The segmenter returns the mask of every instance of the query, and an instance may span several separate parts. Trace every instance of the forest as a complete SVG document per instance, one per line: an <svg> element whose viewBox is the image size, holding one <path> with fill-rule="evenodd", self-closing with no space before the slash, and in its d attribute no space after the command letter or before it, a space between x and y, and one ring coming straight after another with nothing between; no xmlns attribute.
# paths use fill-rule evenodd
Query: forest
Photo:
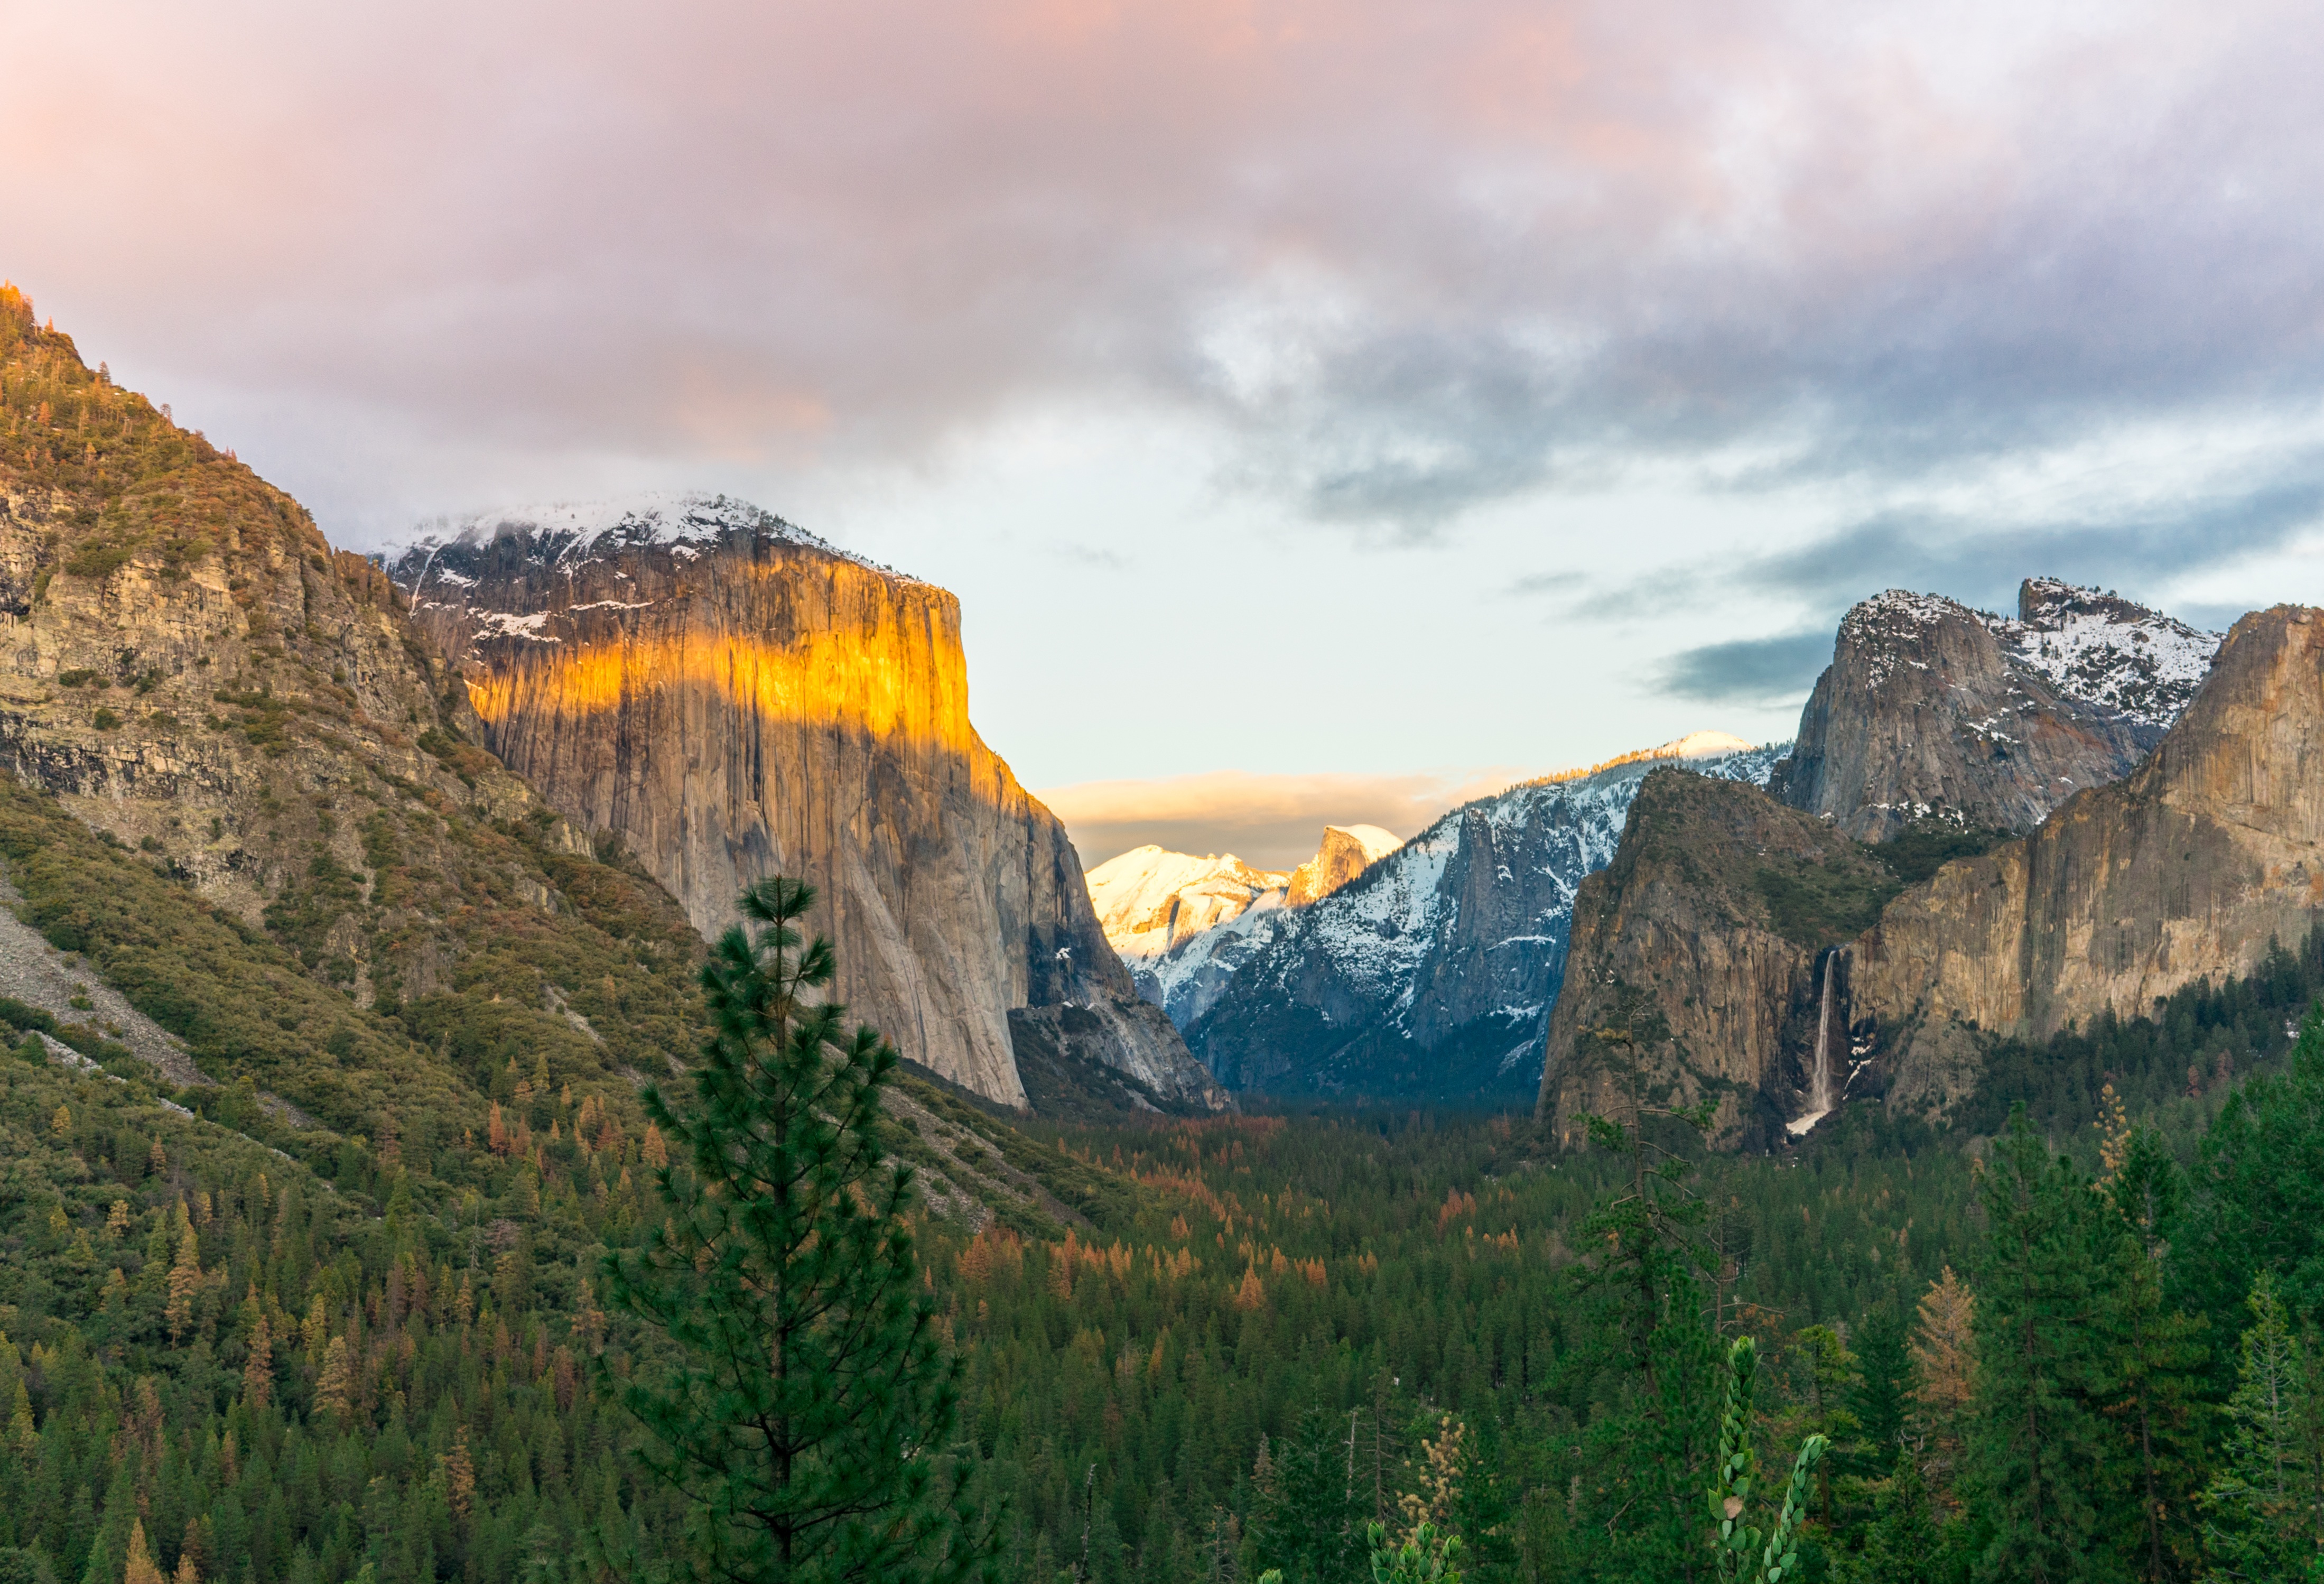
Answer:
<svg viewBox="0 0 2324 1584"><path fill-rule="evenodd" d="M984 1522L998 1577L1021 1581L1367 1579L1374 1536L1458 1535L1460 1575L1477 1580L1761 1578L1713 1542L1736 1339L1757 1345L1739 1447L1753 1467L1728 1527L1774 1527L1794 1454L1818 1436L1785 1578L1884 1580L2292 1579L2317 1575L2324 1518L2324 1014L2302 1014L2324 982L2324 946L2312 940L2248 980L2183 993L2154 1017L1995 1051L1986 1089L1951 1130L1898 1125L1861 1106L1785 1155L1736 1159L1702 1149L1697 1123L1641 1097L1583 1152L1552 1151L1524 1116L1352 1110L1066 1126L982 1119L984 1135L1055 1184L1052 1218L901 1208L919 1309L959 1371L945 1476ZM586 1579L659 1570L692 1543L687 1499L650 1470L624 1385L663 1378L678 1345L609 1294L604 1263L684 1213L657 1180L672 1154L656 1121L511 1066L487 1125L414 1171L394 1136L340 1144L330 1179L152 1082L93 1031L6 1003L15 1055L0 1062L0 1478L29 1497L0 1507L0 1579L88 1584Z"/></svg>

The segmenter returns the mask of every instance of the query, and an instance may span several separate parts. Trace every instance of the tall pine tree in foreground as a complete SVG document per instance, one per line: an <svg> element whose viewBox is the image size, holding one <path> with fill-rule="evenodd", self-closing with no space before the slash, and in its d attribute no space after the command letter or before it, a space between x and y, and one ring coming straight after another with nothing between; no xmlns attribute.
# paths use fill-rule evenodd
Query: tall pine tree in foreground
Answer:
<svg viewBox="0 0 2324 1584"><path fill-rule="evenodd" d="M674 1343L675 1366L609 1385L650 1433L644 1464L688 1499L692 1517L678 1578L760 1584L808 1580L958 1580L988 1572L992 1529L976 1519L946 1468L961 1378L920 1291L906 1214L913 1200L910 1168L887 1162L879 1141L882 1093L899 1063L896 1051L868 1027L843 1033L844 1007L804 999L832 980L833 948L820 936L802 949L798 926L816 899L812 886L770 878L742 894L743 919L716 943L701 976L715 1033L705 1045L691 1107L673 1107L650 1088L645 1107L676 1147L658 1178L669 1216L638 1258L606 1261L609 1294Z"/></svg>

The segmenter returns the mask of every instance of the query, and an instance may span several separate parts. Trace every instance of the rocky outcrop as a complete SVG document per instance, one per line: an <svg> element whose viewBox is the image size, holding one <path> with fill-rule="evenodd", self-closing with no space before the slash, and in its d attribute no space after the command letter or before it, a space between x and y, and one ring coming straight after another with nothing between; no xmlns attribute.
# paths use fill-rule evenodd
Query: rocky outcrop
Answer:
<svg viewBox="0 0 2324 1584"><path fill-rule="evenodd" d="M1675 756L1683 744L1582 774L1535 782L1453 811L1310 908L1248 914L1248 953L1212 1006L1188 1029L1189 1042L1230 1088L1269 1092L1457 1098L1532 1094L1537 1080L1544 1013L1560 992L1576 887L1613 858L1630 802L1650 767ZM1718 754L1693 761L1714 773L1762 778L1777 750Z"/></svg>
<svg viewBox="0 0 2324 1584"><path fill-rule="evenodd" d="M1890 590L1852 607L1840 625L1832 664L1821 674L1804 710L1794 751L1769 782L1774 795L1794 808L1832 819L1846 834L1882 840L1920 818L1933 816L2019 832L2028 830L2074 792L2116 780L2139 761L2161 736L2162 725L2077 696L2066 687L2070 665L2049 675L2018 653L2029 628L1992 619L1945 597Z"/></svg>
<svg viewBox="0 0 2324 1584"><path fill-rule="evenodd" d="M1816 817L1784 806L1750 784L1663 767L1646 776L1637 795L1611 866L1582 881L1574 903L1566 980L1548 1020L1538 1109L1564 1143L1581 1142L1584 1115L1618 1112L1633 1085L1678 1107L1716 1098L1713 1137L1729 1147L1767 1148L1788 1123L1817 1108L1815 1058L1821 1030L1829 1064L1849 1022L1846 944L1899 887L1869 850ZM1849 1088L1845 1064L1831 1079L1835 1099Z"/></svg>
<svg viewBox="0 0 2324 1584"><path fill-rule="evenodd" d="M2072 796L2025 837L1946 863L1927 881L1886 896L1844 880L1897 862L1897 845L1860 846L1804 813L1755 806L1744 790L1696 786L1687 798L1642 794L1613 866L1588 885L1577 907L1568 986L1553 1021L1540 1108L1565 1137L1608 1098L1588 1032L1641 996L1669 1032L1635 1057L1649 1080L1687 1096L1719 1093L1721 1140L1757 1148L1813 1122L1818 1036L1848 1067L1835 1077L1832 1103L1880 1097L1895 1110L1940 1120L1975 1088L1997 1036L2040 1040L2106 1014L2133 1018L2188 985L2248 975L2324 919L2324 615L2295 607L2246 616L2220 645L2200 689L2149 756L2121 781ZM1826 855L1789 880L1767 866L1781 854L1805 855L1821 840Z"/></svg>
<svg viewBox="0 0 2324 1584"><path fill-rule="evenodd" d="M1946 866L1927 885L1900 897L1857 946L1857 1007L1886 1029L1902 1098L1941 1109L1965 1029L2043 1037L2107 1011L2136 1016L2186 984L2251 973L2276 942L2297 943L2324 914L2324 616L2305 607L2281 607L2243 617L2227 636L2201 689L2150 758L2123 782L2074 798L2024 839Z"/></svg>
<svg viewBox="0 0 2324 1584"><path fill-rule="evenodd" d="M461 669L487 745L572 822L619 839L678 900L705 936L726 928L742 889L778 872L811 880L824 897L822 924L841 948L836 994L915 1061L1005 1105L1025 1104L1009 1025L1012 1008L1087 1008L1111 1031L1084 1042L1160 1096L1200 1107L1218 1099L1208 1076L1160 1013L1144 1005L1099 925L1066 832L970 727L958 602L947 591L853 558L755 508L721 498L685 497L605 507L502 513L448 527L388 561L420 624Z"/></svg>
<svg viewBox="0 0 2324 1584"><path fill-rule="evenodd" d="M1325 826L1316 856L1291 871L1284 903L1292 908L1305 907L1336 892L1361 875L1370 865L1397 849L1402 841L1390 832L1376 826L1360 825L1351 827Z"/></svg>

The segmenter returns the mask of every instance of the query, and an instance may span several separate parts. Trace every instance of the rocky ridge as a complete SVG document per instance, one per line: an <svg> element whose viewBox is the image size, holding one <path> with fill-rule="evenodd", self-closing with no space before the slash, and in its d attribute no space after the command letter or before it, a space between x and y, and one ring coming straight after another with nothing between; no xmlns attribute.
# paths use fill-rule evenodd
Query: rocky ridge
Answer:
<svg viewBox="0 0 2324 1584"><path fill-rule="evenodd" d="M1935 817L2024 833L2076 792L2121 778L2151 749L2200 683L2218 639L2120 598L2039 578L2024 582L2015 619L1984 614L1945 597L1892 589L1856 605L1840 625L1832 663L1821 676L1803 712L1795 751L1771 780L1771 791L1791 806L1836 820L1846 833L1863 839L1886 839L1917 819Z"/></svg>
<svg viewBox="0 0 2324 1584"><path fill-rule="evenodd" d="M709 937L733 922L734 897L768 874L798 874L818 885L842 964L834 993L933 1072L1004 1105L1027 1101L1013 1050L1012 1011L1058 1025L1069 1007L1095 1021L1077 1046L1167 1099L1200 1107L1222 1099L1168 1020L1144 1004L1101 928L1065 830L970 726L958 603L951 593L847 554L755 507L711 496L500 512L440 526L385 563L435 646L456 660L486 745L580 829L619 839Z"/></svg>
<svg viewBox="0 0 2324 1584"><path fill-rule="evenodd" d="M2324 920L2324 615L2280 607L2239 620L2153 753L2120 781L2071 796L2024 837L1941 864L1930 877L1883 897L1860 884L1904 844L1857 845L1842 830L1736 788L1694 791L1692 801L1642 799L1615 865L1583 888L1567 989L1553 1022L1539 1108L1566 1137L1609 1094L1585 1035L1617 1013L1628 1024L1646 1007L1658 1037L1634 1055L1648 1080L1702 1095L1720 1085L1723 1142L1758 1148L1813 1125L1818 1039L1833 1062L1830 1102L1878 1098L1899 1111L1940 1121L1973 1090L1995 1038L2042 1039L2105 1014L2135 1017L2189 984L2248 975ZM1815 866L1777 875L1769 854Z"/></svg>
<svg viewBox="0 0 2324 1584"><path fill-rule="evenodd" d="M1613 858L1630 802L1649 769L1683 755L1711 774L1762 781L1781 748L1747 750L1731 739L1692 738L1572 776L1544 778L1452 811L1332 895L1306 909L1255 911L1210 936L1240 954L1223 987L1188 1028L1189 1043L1229 1088L1274 1093L1462 1096L1533 1090L1540 1061L1543 1014L1559 992L1576 887Z"/></svg>

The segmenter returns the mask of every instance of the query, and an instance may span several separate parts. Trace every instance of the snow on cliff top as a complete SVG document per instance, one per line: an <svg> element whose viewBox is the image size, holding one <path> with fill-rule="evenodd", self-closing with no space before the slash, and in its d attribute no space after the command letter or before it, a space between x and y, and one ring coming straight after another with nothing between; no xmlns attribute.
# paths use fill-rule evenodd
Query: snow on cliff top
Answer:
<svg viewBox="0 0 2324 1584"><path fill-rule="evenodd" d="M419 580L446 551L480 551L509 537L529 539L540 559L555 567L568 568L632 547L665 547L681 554L716 545L736 533L807 547L897 576L893 570L843 549L752 503L705 492L663 492L592 502L564 502L499 508L432 522L408 544L389 549L381 558L392 575Z"/></svg>
<svg viewBox="0 0 2324 1584"><path fill-rule="evenodd" d="M1843 618L1840 635L1873 651L1868 679L1877 687L1903 659L1888 642L1904 630L1955 619L1985 625L2012 659L2043 677L2063 696L2166 728L2184 709L2207 675L2224 635L2207 632L2109 592L2044 577L2024 579L2016 617L1978 610L1945 597L1891 588L1858 603Z"/></svg>
<svg viewBox="0 0 2324 1584"><path fill-rule="evenodd" d="M1375 861L1403 845L1404 839L1381 828L1366 823L1344 826L1330 826L1326 829L1337 829L1354 839L1369 862Z"/></svg>
<svg viewBox="0 0 2324 1584"><path fill-rule="evenodd" d="M2022 585L2018 618L1987 618L1997 639L2019 660L2045 677L2061 691L2157 726L2169 726L2187 705L2208 674L2224 635L2201 630L2117 596L2047 578L2035 578Z"/></svg>

